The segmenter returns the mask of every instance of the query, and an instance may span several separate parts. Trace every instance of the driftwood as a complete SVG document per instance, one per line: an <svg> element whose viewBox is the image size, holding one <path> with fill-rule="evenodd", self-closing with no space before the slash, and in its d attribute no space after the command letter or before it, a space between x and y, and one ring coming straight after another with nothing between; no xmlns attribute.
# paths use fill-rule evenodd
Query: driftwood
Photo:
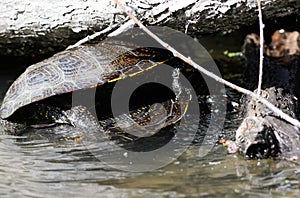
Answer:
<svg viewBox="0 0 300 198"><path fill-rule="evenodd" d="M75 1L65 0L54 2L50 0L41 1L33 0L5 0L0 5L0 54L15 56L44 54L53 50L60 50L82 38L96 31L103 30L111 24L124 23L127 19L121 10L116 7L112 0L79 0ZM249 25L257 22L257 6L255 0L250 1L242 0L220 0L216 1L206 0L188 0L184 1L180 0L122 0L141 20L144 24L166 26L183 31L187 30L189 34L212 33L218 31L230 31L238 28L243 25ZM299 3L295 0L286 1L278 0L263 0L262 4L264 16L266 20L289 15L295 13L299 13Z"/></svg>
<svg viewBox="0 0 300 198"><path fill-rule="evenodd" d="M241 152L246 156L250 158L282 157L286 159L299 161L300 137L300 129L286 122L278 117L264 105L255 99L245 96L241 100L242 115L245 117L236 133L236 142ZM300 50L299 46L300 40L299 32L292 32L276 31L272 37L272 41L270 46L266 51L264 62L264 80L262 86L262 96L277 107L292 117L296 119L297 107L297 100L295 92L295 82L296 74L300 61ZM248 62L247 73L249 85L252 89L257 86L258 72L258 60L259 36L252 34L246 37L244 48L244 52Z"/></svg>

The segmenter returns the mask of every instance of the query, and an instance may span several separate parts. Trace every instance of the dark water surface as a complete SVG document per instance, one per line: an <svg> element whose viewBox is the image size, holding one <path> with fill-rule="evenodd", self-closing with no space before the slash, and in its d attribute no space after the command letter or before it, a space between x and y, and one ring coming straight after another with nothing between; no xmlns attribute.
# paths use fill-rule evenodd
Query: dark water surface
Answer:
<svg viewBox="0 0 300 198"><path fill-rule="evenodd" d="M97 142L99 156L95 157L81 141L67 141L57 142L45 135L42 130L38 133L31 133L21 136L0 135L0 197L125 197L237 197L299 197L300 190L300 166L270 159L264 160L246 160L238 155L227 155L226 148L216 142L212 150L204 157L199 157L199 149L203 146L197 138L183 154L166 166L149 172L128 172L113 168L100 160L115 153L105 140ZM223 48L215 46L210 50L209 43L219 43L224 46L230 51L239 51L244 35L235 38L240 41L234 42L222 37L220 41L213 37L200 41L212 55L223 54ZM220 138L232 137L240 121L237 113L229 109L227 115L223 131L215 131L220 134ZM224 74L231 74L224 77L236 83L241 82L241 66L234 67L229 61L220 61ZM0 77L0 98L3 98L8 86L17 77L3 74ZM197 130L198 127L191 126L189 130ZM237 95L233 94L234 101L238 100ZM176 142L184 141L177 138ZM205 127L201 127L204 132Z"/></svg>
<svg viewBox="0 0 300 198"><path fill-rule="evenodd" d="M168 165L153 171L140 173L128 172L112 168L93 156L83 144L75 141L55 142L46 138L42 135L20 136L0 135L0 197L122 197L295 197L299 196L300 167L295 165L273 160L245 160L239 156L226 154L225 147L217 144L206 157L199 157L199 149L202 145L196 141L179 157ZM239 119L236 113L229 111L222 134L228 137L232 136L238 125ZM2 98L12 76L2 75L0 91ZM109 145L104 142L99 142L99 151L104 156L111 151Z"/></svg>

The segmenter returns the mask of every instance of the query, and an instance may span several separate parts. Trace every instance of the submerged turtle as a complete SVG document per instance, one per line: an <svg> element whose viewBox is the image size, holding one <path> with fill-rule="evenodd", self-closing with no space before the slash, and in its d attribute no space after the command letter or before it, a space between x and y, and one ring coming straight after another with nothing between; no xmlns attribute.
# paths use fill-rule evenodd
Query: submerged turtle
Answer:
<svg viewBox="0 0 300 198"><path fill-rule="evenodd" d="M12 134L20 134L26 127L46 127L61 123L72 125L76 127L84 126L88 128L95 127L95 122L91 121L88 107L67 107L62 104L58 104L55 102L48 102L53 98L61 95L73 93L73 91L95 87L141 73L163 63L168 63L176 58L168 51L163 49L146 47L140 48L136 48L132 45L119 41L107 41L92 45L82 46L61 52L56 54L52 57L31 66L15 80L8 90L3 101L0 112L2 130ZM107 119L101 122L103 130L108 130L114 128L121 123L126 129L130 128L141 129L149 126L153 128L163 127L175 123L180 120L188 104L190 97L188 90L183 88L180 94L174 99L167 100L158 106L143 106L131 112L130 115L125 114L113 119ZM150 113L157 117L150 122L149 117Z"/></svg>

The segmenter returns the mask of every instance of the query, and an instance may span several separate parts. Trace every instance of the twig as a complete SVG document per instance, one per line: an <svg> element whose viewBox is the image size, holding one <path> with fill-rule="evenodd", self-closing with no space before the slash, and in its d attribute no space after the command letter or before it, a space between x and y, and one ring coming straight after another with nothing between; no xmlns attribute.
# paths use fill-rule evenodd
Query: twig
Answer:
<svg viewBox="0 0 300 198"><path fill-rule="evenodd" d="M300 127L300 123L298 120L294 119L288 115L283 112L268 101L260 96L251 91L244 88L238 86L230 82L223 79L211 72L205 69L193 61L192 59L188 58L181 54L176 50L168 44L163 41L142 24L132 13L126 11L125 7L117 0L114 0L117 5L133 20L134 20L137 25L150 36L154 39L164 47L173 53L173 55L179 58L185 62L189 64L201 72L217 81L218 82L225 84L227 86L244 94L246 94L260 101L264 104L276 114L283 119L292 124L295 126Z"/></svg>
<svg viewBox="0 0 300 198"><path fill-rule="evenodd" d="M127 31L127 30L132 28L135 24L136 23L132 20L130 20L128 21L123 24L118 28L112 32L107 35L107 37L111 37L116 36L122 33L123 32Z"/></svg>
<svg viewBox="0 0 300 198"><path fill-rule="evenodd" d="M260 95L261 93L262 78L263 74L263 57L264 59L263 52L264 38L263 31L264 25L262 20L262 16L261 1L259 0L257 0L259 15L258 13L259 21L260 37L260 49L259 66L259 76L258 83L257 94Z"/></svg>
<svg viewBox="0 0 300 198"><path fill-rule="evenodd" d="M73 45L68 46L67 49L71 49L75 47L77 47L97 37L102 35L103 34L104 34L119 26L122 22L120 22L118 23L109 25L108 27L103 30L99 32L97 32L91 35L89 35L86 37L80 40Z"/></svg>

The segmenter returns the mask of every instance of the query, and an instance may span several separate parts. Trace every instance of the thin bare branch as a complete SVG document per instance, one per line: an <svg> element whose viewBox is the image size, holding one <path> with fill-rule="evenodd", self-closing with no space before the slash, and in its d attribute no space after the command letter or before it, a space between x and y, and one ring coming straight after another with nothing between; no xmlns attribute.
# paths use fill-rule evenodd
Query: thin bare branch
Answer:
<svg viewBox="0 0 300 198"><path fill-rule="evenodd" d="M123 32L127 31L127 30L132 28L133 26L134 28L135 23L132 19L128 21L123 24L115 30L107 35L107 37L111 37L116 36L122 33Z"/></svg>
<svg viewBox="0 0 300 198"><path fill-rule="evenodd" d="M170 51L177 57L189 64L201 72L217 81L218 82L225 84L227 86L244 94L246 94L254 98L255 98L264 104L270 109L277 115L288 122L294 125L295 126L300 127L300 123L298 120L294 119L288 115L283 112L268 101L257 94L251 91L244 88L238 86L230 82L223 79L211 72L205 69L196 63L191 59L186 57L180 53L168 44L163 41L157 36L154 34L139 21L132 13L128 12L125 8L118 0L114 0L117 5L133 20L134 20L137 25L150 36L154 39L164 47Z"/></svg>
<svg viewBox="0 0 300 198"><path fill-rule="evenodd" d="M258 83L257 94L260 95L261 93L262 78L263 74L263 55L264 39L263 31L264 25L262 19L262 14L261 1L259 0L257 0L258 8L259 15L258 13L259 21L260 37L260 50L259 67L259 76Z"/></svg>
<svg viewBox="0 0 300 198"><path fill-rule="evenodd" d="M112 24L106 28L101 31L95 33L91 35L89 35L86 37L80 40L73 45L68 46L67 49L71 49L75 47L77 47L87 42L96 38L97 37L109 32L110 31L115 28L119 26L122 22L119 23L113 24Z"/></svg>

